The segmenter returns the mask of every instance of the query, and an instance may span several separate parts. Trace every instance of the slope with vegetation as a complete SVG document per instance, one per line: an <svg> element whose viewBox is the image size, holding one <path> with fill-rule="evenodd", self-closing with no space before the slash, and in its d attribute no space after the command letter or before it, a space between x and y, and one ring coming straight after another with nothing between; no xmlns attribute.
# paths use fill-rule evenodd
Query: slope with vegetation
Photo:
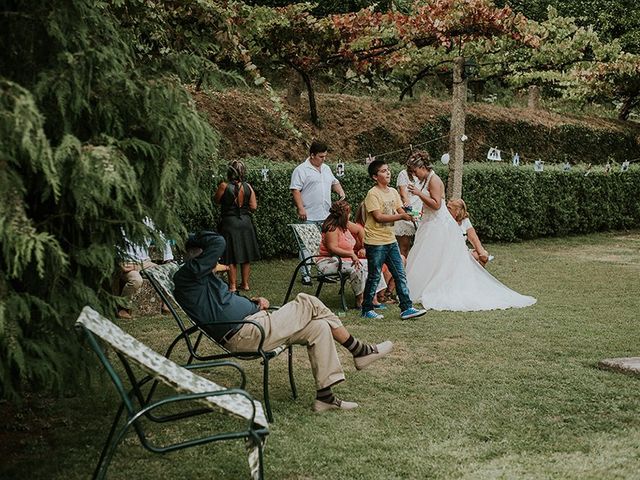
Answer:
<svg viewBox="0 0 640 480"><path fill-rule="evenodd" d="M423 145L436 160L448 149L450 102L427 97L400 101L386 97L324 93L318 95L318 108L323 120L321 128L308 122L308 112L303 103L288 107L289 116L303 136L302 141L280 125L268 99L257 93L245 90L227 90L219 92L192 91L198 106L221 136L220 155L226 159L252 157L263 157L268 161L300 162L307 154L304 141L319 137L331 146L330 161L363 162L367 156L402 150L388 157L393 161L403 161L407 156L409 145ZM619 163L640 155L640 125L634 122L624 122L611 119L564 114L538 109L501 107L483 103L470 103L468 107L467 126L468 141L465 147L465 161L485 161L489 146L497 146L507 152L518 152L525 162L541 158L547 163L584 163L605 164L609 159Z"/></svg>

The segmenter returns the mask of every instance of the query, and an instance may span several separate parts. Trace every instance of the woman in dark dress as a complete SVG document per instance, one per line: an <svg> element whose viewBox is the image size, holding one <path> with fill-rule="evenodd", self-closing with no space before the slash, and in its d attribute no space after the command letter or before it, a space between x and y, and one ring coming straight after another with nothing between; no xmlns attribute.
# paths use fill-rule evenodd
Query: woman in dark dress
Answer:
<svg viewBox="0 0 640 480"><path fill-rule="evenodd" d="M229 290L235 292L237 288L237 265L240 264L242 279L240 289L249 291L250 262L260 259L260 253L251 214L257 209L257 202L255 192L249 183L245 181L246 168L243 162L235 160L229 163L227 169L227 181L220 184L214 196L215 202L221 205L220 232L226 240L226 249L221 262L229 266Z"/></svg>

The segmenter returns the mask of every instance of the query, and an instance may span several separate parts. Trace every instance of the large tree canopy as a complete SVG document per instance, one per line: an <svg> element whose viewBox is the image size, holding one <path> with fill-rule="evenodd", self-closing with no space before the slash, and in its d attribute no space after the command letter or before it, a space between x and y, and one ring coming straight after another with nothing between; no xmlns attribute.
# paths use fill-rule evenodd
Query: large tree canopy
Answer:
<svg viewBox="0 0 640 480"><path fill-rule="evenodd" d="M144 50L136 25L149 25L153 22L127 23L129 17L115 13L113 4L81 0L56 0L45 3L33 0L0 3L0 43L5 47L0 60L0 313L0 396L16 399L23 384L58 388L66 384L66 375L76 370L77 341L72 331L73 320L85 303L108 312L114 303L109 286L116 264L116 246L122 245L122 228L132 241L139 241L148 233L142 221L148 214L162 230L177 238L184 234L183 217L209 203L207 192L201 187L205 167L216 159L217 135L200 115L176 76L162 73L168 66ZM118 1L118 8L135 8L141 3ZM141 9L142 14L157 15L152 9Z"/></svg>
<svg viewBox="0 0 640 480"><path fill-rule="evenodd" d="M640 9L635 1L621 0L496 0L497 5L509 5L515 10L522 13L529 18L538 21L544 21L547 16L547 10L549 6L554 7L561 16L576 18L578 24L584 27L592 26L604 41L618 40L625 51L633 53L640 53Z"/></svg>

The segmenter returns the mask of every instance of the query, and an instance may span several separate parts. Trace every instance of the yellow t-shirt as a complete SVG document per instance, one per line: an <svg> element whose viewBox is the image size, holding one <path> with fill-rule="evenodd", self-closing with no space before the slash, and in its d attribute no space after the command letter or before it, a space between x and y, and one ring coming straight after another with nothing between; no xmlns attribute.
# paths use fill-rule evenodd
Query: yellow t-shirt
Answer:
<svg viewBox="0 0 640 480"><path fill-rule="evenodd" d="M394 222L382 223L378 223L370 213L371 211L379 210L384 214L391 215L396 214L398 208L402 207L402 203L401 198L397 190L390 187L385 191L375 186L368 191L364 202L367 215L365 226L365 244L374 245L387 245L396 242L393 228Z"/></svg>

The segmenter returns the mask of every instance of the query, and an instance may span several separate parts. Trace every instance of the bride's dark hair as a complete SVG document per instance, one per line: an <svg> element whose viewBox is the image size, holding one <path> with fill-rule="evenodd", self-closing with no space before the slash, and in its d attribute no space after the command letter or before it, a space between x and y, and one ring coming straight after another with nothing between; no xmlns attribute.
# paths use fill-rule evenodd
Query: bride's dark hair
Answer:
<svg viewBox="0 0 640 480"><path fill-rule="evenodd" d="M418 168L424 167L431 171L430 158L429 153L423 150L417 150L412 152L408 158L406 163L407 171Z"/></svg>

